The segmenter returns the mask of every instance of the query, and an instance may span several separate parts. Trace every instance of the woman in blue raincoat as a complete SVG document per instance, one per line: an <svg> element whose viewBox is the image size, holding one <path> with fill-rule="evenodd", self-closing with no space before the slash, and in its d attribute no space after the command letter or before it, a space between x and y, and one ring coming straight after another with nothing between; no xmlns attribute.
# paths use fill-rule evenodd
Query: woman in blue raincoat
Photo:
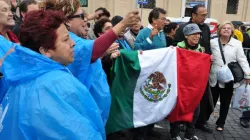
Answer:
<svg viewBox="0 0 250 140"><path fill-rule="evenodd" d="M80 6L80 0L45 0L44 5L46 10L59 10L63 11L65 16L68 20L66 24L69 28L70 34L70 38L75 41L75 45L74 52L75 53L74 62L70 65L68 67L72 74L81 82L88 88L92 96L96 102L98 106L99 110L102 115L102 119L105 125L108 118L110 108L111 100L110 92L109 87L107 81L107 76L102 68L102 64L100 59L108 49L111 52L116 50L110 47L115 40L117 39L117 35L128 27L136 23L139 18L138 12L136 11L128 13L126 17L118 24L102 36L95 40L89 40L83 39L83 35L85 31L87 25L86 20L89 19L83 11ZM94 18L98 18L102 14L97 11L95 14ZM26 45L22 43L24 46Z"/></svg>
<svg viewBox="0 0 250 140"><path fill-rule="evenodd" d="M75 42L71 39L67 30L64 24L65 20L64 16L61 12L53 11L32 11L25 18L21 32L25 32L21 38L22 42L27 42L25 48L20 46L16 46L14 52L5 58L2 65L2 70L6 80L10 83L10 87L0 106L0 139L10 140L35 139L66 139L73 140L77 139L90 140L98 140L105 139L105 134L104 125L101 114L95 101L91 95L87 87L74 77L66 66L74 61L74 49Z"/></svg>

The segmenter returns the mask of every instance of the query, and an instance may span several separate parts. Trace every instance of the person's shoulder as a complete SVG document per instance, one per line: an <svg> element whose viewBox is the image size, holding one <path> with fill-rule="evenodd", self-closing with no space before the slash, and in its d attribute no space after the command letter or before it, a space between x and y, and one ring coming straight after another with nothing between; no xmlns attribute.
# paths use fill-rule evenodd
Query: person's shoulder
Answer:
<svg viewBox="0 0 250 140"><path fill-rule="evenodd" d="M211 42L218 42L218 38L214 38L209 41Z"/></svg>
<svg viewBox="0 0 250 140"><path fill-rule="evenodd" d="M124 36L127 37L131 36L131 33L129 29L127 32L125 32Z"/></svg>
<svg viewBox="0 0 250 140"><path fill-rule="evenodd" d="M206 23L202 24L205 26L203 27L209 28L210 30L210 28Z"/></svg>
<svg viewBox="0 0 250 140"><path fill-rule="evenodd" d="M183 28L187 25L191 23L189 22L185 22L187 23L183 23L179 24L179 28Z"/></svg>
<svg viewBox="0 0 250 140"><path fill-rule="evenodd" d="M242 42L232 37L233 38L231 38L229 43L237 46L240 44L241 46Z"/></svg>
<svg viewBox="0 0 250 140"><path fill-rule="evenodd" d="M72 90L76 87L79 87L79 85L82 85L79 80L74 77L70 72L65 70L54 70L46 73L36 78L34 82L40 84L35 84L37 88L38 87L48 87L53 86L54 88L67 87L71 88Z"/></svg>
<svg viewBox="0 0 250 140"><path fill-rule="evenodd" d="M62 79L66 79L64 78L70 79L72 78L70 73L65 70L55 70L48 72L38 77L37 76L37 80L41 80L41 82L44 80L46 80L47 82L56 81L54 80L58 81L56 80L60 81Z"/></svg>
<svg viewBox="0 0 250 140"><path fill-rule="evenodd" d="M218 38L214 38L210 40L210 45L212 46L218 44Z"/></svg>
<svg viewBox="0 0 250 140"><path fill-rule="evenodd" d="M140 29L140 33L150 32L151 30L147 27L143 28L141 31Z"/></svg>
<svg viewBox="0 0 250 140"><path fill-rule="evenodd" d="M148 37L151 31L150 29L146 27L146 28L143 29L139 31L139 33L136 38L143 38Z"/></svg>
<svg viewBox="0 0 250 140"><path fill-rule="evenodd" d="M70 37L76 44L77 46L78 43L82 43L86 45L90 44L94 42L94 40L89 40L82 38L71 32L69 32Z"/></svg>
<svg viewBox="0 0 250 140"><path fill-rule="evenodd" d="M177 42L177 47L180 48L185 48L185 42L183 41L179 42Z"/></svg>

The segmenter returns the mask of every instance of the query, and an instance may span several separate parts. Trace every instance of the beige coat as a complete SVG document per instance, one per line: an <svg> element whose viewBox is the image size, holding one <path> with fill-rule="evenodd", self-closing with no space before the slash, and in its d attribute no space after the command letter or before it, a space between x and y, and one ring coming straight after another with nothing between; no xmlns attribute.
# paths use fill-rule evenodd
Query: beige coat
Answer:
<svg viewBox="0 0 250 140"><path fill-rule="evenodd" d="M129 29L124 35L126 39L132 50L134 49L134 41L135 43L136 36L133 35L133 34Z"/></svg>
<svg viewBox="0 0 250 140"><path fill-rule="evenodd" d="M239 41L233 38L231 38L231 40L224 46L222 46L223 51L225 58L227 64L231 62L238 62L243 70L245 74L245 78L249 78L250 72L250 70L248 62L243 50L242 43ZM224 64L220 51L218 40L218 38L217 38L210 40L211 48L211 52L215 59L212 65L210 73L209 82L211 87L215 87L217 83L217 71L220 67L224 65ZM225 84L219 83L220 88L224 88L225 86ZM234 88L238 87L240 84L241 83L236 83L235 85L234 83Z"/></svg>

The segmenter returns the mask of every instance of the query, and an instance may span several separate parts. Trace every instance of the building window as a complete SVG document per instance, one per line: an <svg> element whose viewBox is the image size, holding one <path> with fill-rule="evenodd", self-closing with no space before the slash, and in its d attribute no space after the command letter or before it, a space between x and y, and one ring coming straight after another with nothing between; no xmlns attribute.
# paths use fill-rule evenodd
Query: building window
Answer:
<svg viewBox="0 0 250 140"><path fill-rule="evenodd" d="M83 7L88 7L88 0L80 0L80 5Z"/></svg>
<svg viewBox="0 0 250 140"><path fill-rule="evenodd" d="M152 9L156 7L156 0L149 0L148 3L149 4L143 5L143 8ZM140 8L142 8L142 5L140 5Z"/></svg>
<svg viewBox="0 0 250 140"><path fill-rule="evenodd" d="M237 14L238 10L238 8L239 0L228 0L227 5L227 9L226 13L229 14Z"/></svg>
<svg viewBox="0 0 250 140"><path fill-rule="evenodd" d="M192 16L191 13L193 7L197 5L204 5L205 7L206 0L186 0L185 14L183 15L190 17Z"/></svg>

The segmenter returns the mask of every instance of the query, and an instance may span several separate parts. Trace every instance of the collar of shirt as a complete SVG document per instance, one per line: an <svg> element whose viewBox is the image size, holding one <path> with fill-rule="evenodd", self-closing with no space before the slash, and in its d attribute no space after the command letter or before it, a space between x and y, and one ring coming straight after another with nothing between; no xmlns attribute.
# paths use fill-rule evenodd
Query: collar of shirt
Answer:
<svg viewBox="0 0 250 140"><path fill-rule="evenodd" d="M234 39L231 37L229 41L226 45L232 46L233 48L234 44L232 40ZM219 38L218 37L218 39L219 39Z"/></svg>

